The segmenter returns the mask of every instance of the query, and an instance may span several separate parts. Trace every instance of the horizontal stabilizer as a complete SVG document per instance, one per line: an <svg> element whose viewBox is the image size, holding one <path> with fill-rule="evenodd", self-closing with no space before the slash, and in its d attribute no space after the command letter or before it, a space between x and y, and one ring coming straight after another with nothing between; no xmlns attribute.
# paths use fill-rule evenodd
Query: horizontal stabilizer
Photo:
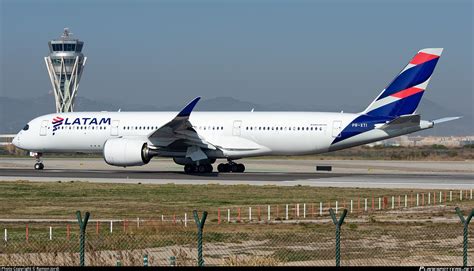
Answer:
<svg viewBox="0 0 474 271"><path fill-rule="evenodd" d="M459 116L455 117L447 117L431 121L435 124L442 123L450 121L455 120L462 118L462 116Z"/></svg>
<svg viewBox="0 0 474 271"><path fill-rule="evenodd" d="M405 115L397 118L377 128L386 130L389 129L398 129L410 127L419 126L421 118L420 115Z"/></svg>

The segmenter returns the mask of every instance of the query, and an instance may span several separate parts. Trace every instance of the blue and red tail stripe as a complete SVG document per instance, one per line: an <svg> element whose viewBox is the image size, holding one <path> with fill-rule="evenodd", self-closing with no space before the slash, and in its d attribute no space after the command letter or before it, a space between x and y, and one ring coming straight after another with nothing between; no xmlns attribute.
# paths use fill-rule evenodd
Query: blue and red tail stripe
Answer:
<svg viewBox="0 0 474 271"><path fill-rule="evenodd" d="M423 93L426 88L442 52L441 48L431 48L421 50L415 55L409 63L402 71L382 92L376 99L363 113L375 116L384 116L397 117L401 115L414 113L422 97Z"/></svg>
<svg viewBox="0 0 474 271"><path fill-rule="evenodd" d="M413 87L401 91L391 95L391 96L402 99L420 92L424 91L424 89L415 87Z"/></svg>
<svg viewBox="0 0 474 271"><path fill-rule="evenodd" d="M392 82L378 98L377 100L383 99L388 96L423 83L430 78L433 72L439 58L436 58L420 64L419 64L409 68L396 77Z"/></svg>
<svg viewBox="0 0 474 271"><path fill-rule="evenodd" d="M408 64L400 73L361 114L345 127L332 143L333 144L374 129L375 125L387 122L403 115L413 114L416 110L427 86L437 63L442 52L443 48L428 48L419 51L411 60ZM368 125L364 126L352 125L359 122L367 123Z"/></svg>
<svg viewBox="0 0 474 271"><path fill-rule="evenodd" d="M440 55L431 54L420 51L410 62L410 64L418 65L434 59L436 59L440 57Z"/></svg>

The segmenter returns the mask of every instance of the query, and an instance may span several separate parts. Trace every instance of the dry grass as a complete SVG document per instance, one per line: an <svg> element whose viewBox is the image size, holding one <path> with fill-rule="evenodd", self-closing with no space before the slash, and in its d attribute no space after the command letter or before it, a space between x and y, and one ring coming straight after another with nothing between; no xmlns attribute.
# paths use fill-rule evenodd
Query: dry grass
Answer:
<svg viewBox="0 0 474 271"><path fill-rule="evenodd" d="M116 265L118 260L123 265L143 265L143 255L148 255L150 265L170 265L173 256L175 266L196 265L196 229L194 223L188 220L188 227L183 227L182 216L177 216L175 224L169 214L188 211L188 219L192 219L190 210L195 209L210 211L204 230L204 259L206 265L334 265L334 227L327 213L328 203L334 204L334 200L344 198L347 209L350 199L419 193L427 191L400 189L369 189L256 186L190 185L141 185L121 184L0 182L1 195L0 206L4 218L62 218L75 219L73 211L87 205L93 219L108 218L129 218L129 224L115 223L113 233L109 233L109 222L100 222L98 235L95 222L90 222L87 229L86 265ZM382 210L357 211L348 215L341 235L342 265L461 265L462 228L454 209L455 204L461 206L465 213L474 207L474 200L459 201L459 190L452 194L455 200L447 205L399 208L397 203L392 210L390 204ZM78 224L70 223L70 239L67 240L66 223L33 223L29 222L29 241L25 242L25 223L0 223L0 229L9 228L9 242L0 241L0 265L78 265ZM294 208L296 202L307 202L307 217L303 218L302 208L298 217ZM248 208L240 208L241 222L236 222L238 206L247 207L253 205L253 220L248 222ZM290 221L282 220L286 203L291 203L289 213ZM266 221L266 208L266 204L272 204L272 221ZM232 223L225 221L227 205L232 211ZM48 240L48 227L53 225L54 237L52 241ZM217 223L217 207L222 207L221 224ZM324 202L324 216L319 216L319 201ZM138 215L143 219L139 228L134 221ZM474 255L474 243L470 238L470 255ZM160 221L161 213L167 214L165 222ZM261 207L259 221L257 207ZM469 234L474 234L472 226Z"/></svg>
<svg viewBox="0 0 474 271"><path fill-rule="evenodd" d="M193 209L206 210L212 215L211 219L216 219L217 208L228 208L234 207L232 216L236 215L236 207L242 207L242 218L247 206L254 206L254 215L257 216L257 207L261 206L262 217L266 212L266 204L272 205L276 216L276 205L279 205L279 217L283 217L285 204L289 204L292 209L296 203L307 203L308 209L315 203L314 212L318 212L319 202L323 202L326 209L329 203L334 208L335 201L339 200L339 206L348 205L352 198L355 205L358 199L398 195L409 195L409 199L414 200L410 196L419 193L435 192L417 189L387 189L327 188L303 186L283 187L278 186L222 185L177 185L173 184L159 185L131 184L109 184L78 182L46 183L20 181L18 182L1 182L0 212L3 218L74 218L75 210L90 211L93 219L134 219L138 217L146 219L159 219L163 213L168 218L174 214L181 216L186 212L190 213ZM454 200L451 204L458 204L459 191L453 191ZM295 216L293 211L289 216Z"/></svg>

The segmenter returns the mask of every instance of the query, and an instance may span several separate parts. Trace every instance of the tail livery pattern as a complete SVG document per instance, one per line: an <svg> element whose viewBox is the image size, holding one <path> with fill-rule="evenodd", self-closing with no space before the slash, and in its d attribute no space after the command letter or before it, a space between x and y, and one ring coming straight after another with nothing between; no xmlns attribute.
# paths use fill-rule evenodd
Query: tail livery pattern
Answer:
<svg viewBox="0 0 474 271"><path fill-rule="evenodd" d="M409 63L391 83L380 94L367 108L363 113L371 116L388 117L396 117L414 113L430 80L436 65L443 50L442 48L428 48L419 51Z"/></svg>
<svg viewBox="0 0 474 271"><path fill-rule="evenodd" d="M376 124L386 123L403 115L413 114L415 111L430 80L432 74L442 52L443 48L427 48L419 51L408 64L400 73L359 116L346 126L334 140L332 144L339 142L368 131L374 128Z"/></svg>

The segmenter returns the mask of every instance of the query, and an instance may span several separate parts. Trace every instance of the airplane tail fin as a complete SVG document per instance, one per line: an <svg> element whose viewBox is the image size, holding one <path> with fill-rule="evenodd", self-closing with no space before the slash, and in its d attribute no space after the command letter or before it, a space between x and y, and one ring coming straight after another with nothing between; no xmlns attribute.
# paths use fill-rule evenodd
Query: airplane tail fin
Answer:
<svg viewBox="0 0 474 271"><path fill-rule="evenodd" d="M373 116L396 117L403 115L413 114L415 111L430 80L436 65L444 48L427 48L419 51L402 71L396 77L379 95L362 113Z"/></svg>

